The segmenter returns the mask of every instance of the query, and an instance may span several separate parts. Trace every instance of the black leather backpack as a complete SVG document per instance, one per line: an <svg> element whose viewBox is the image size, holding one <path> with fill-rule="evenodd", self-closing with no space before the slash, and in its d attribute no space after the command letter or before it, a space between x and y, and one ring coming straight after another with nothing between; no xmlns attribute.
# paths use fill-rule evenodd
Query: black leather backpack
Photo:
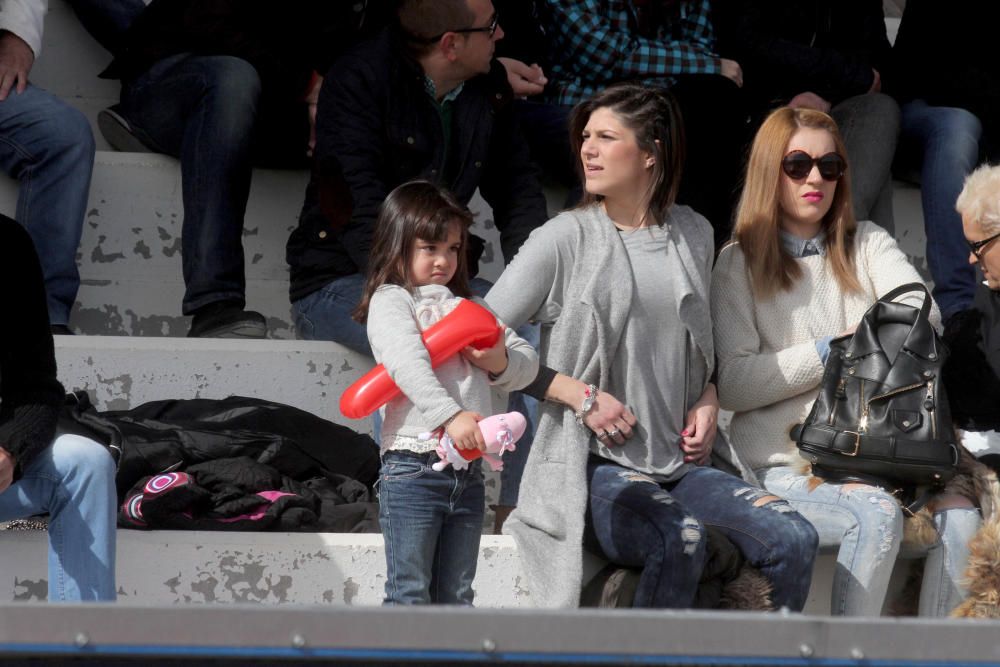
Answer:
<svg viewBox="0 0 1000 667"><path fill-rule="evenodd" d="M813 464L814 473L828 480L873 482L890 489L909 488L925 485L939 486L954 476L959 456L940 372L948 352L928 319L932 299L923 284L912 282L890 291L866 312L853 335L832 340L818 396L805 422L794 427L791 434L804 458ZM925 296L920 308L892 301L899 296L916 290Z"/></svg>

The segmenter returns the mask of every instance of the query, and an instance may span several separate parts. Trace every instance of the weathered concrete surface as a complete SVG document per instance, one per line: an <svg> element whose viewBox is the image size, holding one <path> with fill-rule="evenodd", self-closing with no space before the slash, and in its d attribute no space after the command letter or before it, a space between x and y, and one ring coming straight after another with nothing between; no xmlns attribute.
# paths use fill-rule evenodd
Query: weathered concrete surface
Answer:
<svg viewBox="0 0 1000 667"><path fill-rule="evenodd" d="M70 323L82 334L182 337L188 331L189 319L180 314L184 290L181 261L181 234L183 219L179 162L164 155L98 152L78 258L82 283ZM285 259L285 245L289 234L295 227L309 177L304 170L255 170L243 235L248 307L262 312L267 318L270 338L295 338L288 294L288 269ZM488 240L481 275L494 280L501 270L498 236L485 203L477 197L471 205L480 212L476 224L477 234ZM0 212L13 216L16 209L17 183L0 177Z"/></svg>
<svg viewBox="0 0 1000 667"><path fill-rule="evenodd" d="M173 398L224 398L231 395L242 395L282 402L361 431L370 431L370 420L348 420L338 411L340 393L373 365L370 359L333 343L302 341L251 341L208 339L83 336L60 336L55 339L59 377L68 391L86 389L99 409L123 409L149 401Z"/></svg>
<svg viewBox="0 0 1000 667"><path fill-rule="evenodd" d="M118 530L117 571L119 602L125 604L182 604L233 603L355 605L380 605L386 576L382 535L317 533L264 533L165 531ZM0 602L45 600L48 588L45 555L46 533L39 531L0 531ZM505 536L482 536L475 586L477 606L510 608L530 606L530 593L524 588L513 538Z"/></svg>

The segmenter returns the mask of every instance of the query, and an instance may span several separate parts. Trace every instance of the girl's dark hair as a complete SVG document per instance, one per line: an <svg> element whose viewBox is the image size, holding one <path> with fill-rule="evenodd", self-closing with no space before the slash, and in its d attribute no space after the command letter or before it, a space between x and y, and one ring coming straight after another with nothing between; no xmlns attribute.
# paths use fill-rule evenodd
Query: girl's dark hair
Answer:
<svg viewBox="0 0 1000 667"><path fill-rule="evenodd" d="M380 208L375 225L373 244L369 257L367 276L361 299L352 316L357 322L366 323L371 297L380 286L387 284L399 285L410 291L415 289L410 272L414 241L420 239L437 242L446 240L452 225L458 225L461 235L461 246L458 256L458 265L454 275L447 286L456 296L471 297L468 279L467 245L468 231L473 222L473 215L445 189L427 181L406 182L391 191Z"/></svg>
<svg viewBox="0 0 1000 667"><path fill-rule="evenodd" d="M615 113L634 134L639 148L655 157L649 194L649 218L654 224L663 224L678 192L685 155L685 144L682 118L673 96L665 90L632 83L624 83L610 86L574 108L570 122L570 139L581 184L585 182L580 154L583 142L582 134L593 112L603 107ZM602 196L589 193L585 191L579 207L586 207L602 200Z"/></svg>

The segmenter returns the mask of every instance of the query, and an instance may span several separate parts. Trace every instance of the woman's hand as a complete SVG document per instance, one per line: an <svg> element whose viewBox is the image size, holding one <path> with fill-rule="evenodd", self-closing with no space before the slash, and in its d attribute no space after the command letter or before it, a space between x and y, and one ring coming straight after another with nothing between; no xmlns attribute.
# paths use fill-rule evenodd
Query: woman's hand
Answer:
<svg viewBox="0 0 1000 667"><path fill-rule="evenodd" d="M453 441L456 448L467 450L477 449L485 452L485 442L477 423L483 419L483 415L473 412L463 410L448 422L445 428L446 433Z"/></svg>
<svg viewBox="0 0 1000 667"><path fill-rule="evenodd" d="M460 352L470 363L496 376L501 374L507 369L508 361L506 342L506 327L503 327L495 344L489 348L481 350L468 345Z"/></svg>
<svg viewBox="0 0 1000 667"><path fill-rule="evenodd" d="M636 418L629 408L612 395L600 390L592 407L583 420L585 425L596 433L599 441L608 446L624 444L625 440L632 437L633 428L636 423Z"/></svg>
<svg viewBox="0 0 1000 667"><path fill-rule="evenodd" d="M855 334L858 325L856 324L852 326L839 333L836 337L841 337Z"/></svg>
<svg viewBox="0 0 1000 667"><path fill-rule="evenodd" d="M720 408L715 384L709 383L702 395L688 412L685 427L681 434L681 448L684 454L684 462L704 465L709 461L714 441L717 431L717 421Z"/></svg>

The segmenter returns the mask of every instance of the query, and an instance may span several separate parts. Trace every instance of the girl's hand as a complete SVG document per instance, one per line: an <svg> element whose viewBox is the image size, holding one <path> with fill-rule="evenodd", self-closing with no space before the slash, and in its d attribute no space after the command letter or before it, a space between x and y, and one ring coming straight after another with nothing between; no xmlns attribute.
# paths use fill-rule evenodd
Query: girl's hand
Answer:
<svg viewBox="0 0 1000 667"><path fill-rule="evenodd" d="M583 420L585 425L597 434L598 440L607 446L620 445L624 444L625 440L632 437L636 418L629 408L612 395L599 390L595 403ZM583 396L577 405L582 405Z"/></svg>
<svg viewBox="0 0 1000 667"><path fill-rule="evenodd" d="M460 352L469 362L494 376L498 376L506 370L508 364L508 360L505 336L507 328L503 326L496 342L492 347L481 350L468 345Z"/></svg>
<svg viewBox="0 0 1000 667"><path fill-rule="evenodd" d="M714 441L717 431L717 419L720 408L715 385L710 382L701 396L688 412L685 427L681 434L681 449L684 454L684 462L704 465L709 461Z"/></svg>
<svg viewBox="0 0 1000 667"><path fill-rule="evenodd" d="M456 448L467 450L477 449L485 452L485 442L477 423L484 418L481 414L462 410L444 427L447 434L453 441Z"/></svg>

